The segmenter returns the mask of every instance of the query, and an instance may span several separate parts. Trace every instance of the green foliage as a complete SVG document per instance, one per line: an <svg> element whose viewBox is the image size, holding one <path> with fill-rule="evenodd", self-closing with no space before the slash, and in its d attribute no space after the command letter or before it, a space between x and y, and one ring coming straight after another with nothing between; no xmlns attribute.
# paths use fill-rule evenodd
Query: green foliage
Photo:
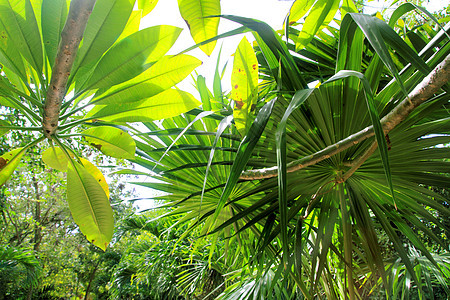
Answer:
<svg viewBox="0 0 450 300"><path fill-rule="evenodd" d="M396 106L449 54L448 37L439 27L427 25L394 29L375 17L357 14L353 3L344 3L337 9L333 5L321 11L323 2L317 1L299 15L312 11L321 17L306 17L302 27L288 22L286 32L291 40L284 42L279 34L263 22L235 16L222 16L254 30L260 78L254 121L242 140L238 134L240 120L231 111L240 105L230 100L230 95L223 99L225 108L211 106L212 93L200 78L198 82L204 108L157 124L145 123L149 131L139 135L136 163L152 171L147 174L159 181L140 184L165 193L152 198L171 210L166 215L177 218L177 226L189 226L179 240L197 234L202 239L211 239L208 261L213 264L215 255L237 263L226 266L227 280L221 298L300 298L355 299L359 297L407 297L408 292L422 298L448 289L448 264L444 261L449 227L444 221L449 215L448 199L428 188L447 190L448 181L448 142L448 94L445 86L416 108L404 121L384 132L399 110ZM445 253L437 257L424 241L424 237ZM420 35L425 43L412 43L406 36ZM340 28L323 23L320 18L329 22L334 19ZM236 118L233 126L226 128L231 118ZM399 257L396 267L391 263Z"/></svg>
<svg viewBox="0 0 450 300"><path fill-rule="evenodd" d="M213 264L208 263L208 252L203 250L210 245L207 240L195 241L191 236L179 240L187 226L176 226L176 218L152 219L160 213L147 212L124 219L118 230L123 230L122 243L126 243L127 247L121 261L115 268L112 280L111 294L114 299L121 299L129 297L141 298L146 296L155 299L183 299L191 297L195 297L203 299L210 294L218 295L223 288L223 259L215 256Z"/></svg>
<svg viewBox="0 0 450 300"><path fill-rule="evenodd" d="M7 297L16 296L20 295L25 296L29 287L33 287L38 285L38 279L42 271L38 259L34 256L33 252L25 249L6 246L0 246L0 297L3 299Z"/></svg>

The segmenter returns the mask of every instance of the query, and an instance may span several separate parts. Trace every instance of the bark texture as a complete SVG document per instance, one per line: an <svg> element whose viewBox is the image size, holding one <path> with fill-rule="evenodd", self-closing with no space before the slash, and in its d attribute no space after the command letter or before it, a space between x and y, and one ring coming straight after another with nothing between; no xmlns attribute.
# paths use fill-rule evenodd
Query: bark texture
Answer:
<svg viewBox="0 0 450 300"><path fill-rule="evenodd" d="M407 118L412 111L430 98L441 89L444 85L448 83L450 75L450 54L423 79L406 98L402 101L389 113L380 120L382 126L385 134L386 134ZM347 149L354 145L359 143L370 137L374 136L374 131L373 126L369 126L358 132L311 155L306 156L302 158L287 164L287 172L293 172L315 164ZM274 167L244 171L239 178L242 180L254 180L270 178L278 176L278 170L276 165Z"/></svg>
<svg viewBox="0 0 450 300"><path fill-rule="evenodd" d="M61 40L59 46L58 51L52 71L52 76L48 89L44 105L44 111L42 124L45 136L49 139L56 131L62 102L66 94L67 89L66 85L77 53L80 42L81 42L86 25L96 0L73 0L71 3L66 23L61 34Z"/></svg>

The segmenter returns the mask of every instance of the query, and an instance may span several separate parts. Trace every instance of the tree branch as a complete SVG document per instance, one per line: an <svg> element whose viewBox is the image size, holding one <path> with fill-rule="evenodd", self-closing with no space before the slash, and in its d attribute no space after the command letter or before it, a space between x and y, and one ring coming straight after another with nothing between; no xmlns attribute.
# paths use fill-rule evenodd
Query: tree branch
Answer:
<svg viewBox="0 0 450 300"><path fill-rule="evenodd" d="M366 149L364 153L358 158L352 162L352 165L350 169L344 174L339 178L335 181L338 183L342 183L349 179L370 156L376 151L377 147L377 141L373 141L370 147Z"/></svg>
<svg viewBox="0 0 450 300"><path fill-rule="evenodd" d="M447 83L450 76L450 54L437 66L431 71L429 75L424 78L405 99L401 102L389 113L380 120L381 124L385 133L386 134L407 118L408 115L416 108L430 98L439 91L441 87ZM370 137L374 136L373 126L369 126L354 134L313 154L291 162L287 164L287 172L293 172L315 164L347 149L354 145L359 143ZM242 180L255 180L276 177L278 174L277 166L267 168L244 171L239 178Z"/></svg>
<svg viewBox="0 0 450 300"><path fill-rule="evenodd" d="M67 90L66 86L78 49L80 43L88 20L96 0L73 0L71 3L66 23L61 34L61 39L58 51L52 71L52 75L45 102L44 107L43 119L42 124L45 136L49 139L56 131L62 102Z"/></svg>

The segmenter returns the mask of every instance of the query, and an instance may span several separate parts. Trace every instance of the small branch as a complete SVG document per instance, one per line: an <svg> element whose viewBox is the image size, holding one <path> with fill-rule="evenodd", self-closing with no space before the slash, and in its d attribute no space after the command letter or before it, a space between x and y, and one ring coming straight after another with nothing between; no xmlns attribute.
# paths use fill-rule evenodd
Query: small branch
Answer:
<svg viewBox="0 0 450 300"><path fill-rule="evenodd" d="M429 75L424 78L405 99L401 102L389 113L381 119L381 124L385 133L386 134L407 118L407 117L413 110L426 101L439 91L441 87L448 83L450 75L450 53L438 66L431 71ZM374 136L373 126L369 126L358 132L311 155L306 156L300 159L287 164L287 172L293 172L315 164L347 149L361 142L370 137ZM278 173L277 166L267 168L244 171L239 178L242 180L255 180L276 177Z"/></svg>
<svg viewBox="0 0 450 300"><path fill-rule="evenodd" d="M52 75L49 87L47 93L44 108L43 120L42 124L45 136L49 139L56 131L62 102L67 90L66 86L78 49L80 43L88 20L96 0L73 0L71 3L66 23L62 32L58 51L52 71Z"/></svg>

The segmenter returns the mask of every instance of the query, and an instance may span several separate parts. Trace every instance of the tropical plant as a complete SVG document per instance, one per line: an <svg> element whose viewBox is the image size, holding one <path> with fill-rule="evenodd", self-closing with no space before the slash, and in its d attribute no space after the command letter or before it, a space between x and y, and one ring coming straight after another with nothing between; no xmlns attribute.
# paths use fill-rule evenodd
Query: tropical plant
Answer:
<svg viewBox="0 0 450 300"><path fill-rule="evenodd" d="M25 126L15 126L1 119L1 134L11 130L32 132L35 136L30 142L3 154L0 159L0 184L4 183L12 174L27 151L40 142L45 142L48 148L41 157L50 167L67 173L67 199L74 219L89 241L104 250L112 238L114 224L107 183L101 172L90 162L83 158L81 143L91 145L106 155L121 159L135 157L135 143L129 135L116 126L127 122L150 121L171 117L197 107L199 103L191 94L172 87L184 78L202 62L190 55L169 56L165 55L177 39L182 29L173 26L161 25L139 30L141 19L153 9L157 1L137 1L138 10L133 10L136 0L44 0L34 1L0 0L0 105L16 109ZM205 19L199 12L215 15L220 14L219 0L200 1L180 0L179 5L182 16L190 26L191 32L196 42L217 34L218 19ZM201 48L208 54L212 52L214 44L208 44Z"/></svg>
<svg viewBox="0 0 450 300"><path fill-rule="evenodd" d="M5 299L12 297L26 296L30 287L37 286L38 284L38 279L41 272L41 267L33 252L26 249L7 246L0 246L0 298Z"/></svg>
<svg viewBox="0 0 450 300"><path fill-rule="evenodd" d="M36 266L32 285L26 278L26 270L21 263L15 263L13 259L9 263L2 261L12 268L5 268L0 271L3 285L0 289L0 299L19 299L23 298L36 299L47 299L66 298L74 296L80 297L90 293L98 298L108 293L107 287L110 277L110 268L114 267L120 259L122 250L119 244L114 243L105 253L88 242L78 229L65 202L66 187L64 174L60 172L52 172L40 159L41 150L38 146L32 148L20 163L12 177L0 188L0 226L2 230L0 236L0 244L3 249L14 249L14 253L25 253L28 260L35 262ZM110 176L109 185L111 189L110 200L113 208L114 218L120 222L121 216L129 214L135 211L130 204L122 201L132 195L121 181L117 182L117 176ZM103 156L92 153L89 159L104 165L108 160ZM13 133L9 133L1 138L2 144L15 141L8 136ZM23 140L28 140L34 137L27 134L17 133Z"/></svg>
<svg viewBox="0 0 450 300"><path fill-rule="evenodd" d="M221 297L234 299L259 298L356 299L374 296L399 297L398 284L388 273L403 272L407 288L413 287L420 298L430 294L436 281L448 293L449 273L420 238L423 234L445 249L442 239L448 239L449 227L437 215L449 217L448 199L428 187L449 189L448 157L449 127L447 84L450 70L449 26L436 19L422 8L409 3L398 6L387 23L377 17L357 13L352 1L307 1L295 1L283 31L278 33L261 21L234 16L222 16L252 30L257 44L253 50L244 38L234 56L231 94L223 95L220 85L220 73L216 70L213 92L208 91L203 77L198 77L197 86L202 97L202 108L158 123L145 122L148 132L134 129L139 156L132 161L149 169L148 175L159 181L138 184L167 193L153 198L172 210L167 215L179 216L177 224L189 224L185 236L193 232L210 236L213 242L209 250L240 260L241 264L228 279L228 287ZM413 10L426 14L434 21L414 27L397 25L401 16ZM378 241L384 234L402 266L393 265L384 254ZM430 272L420 273L412 259L413 255L425 261ZM436 236L430 226L443 229L444 236ZM239 245L238 251L229 252L230 245Z"/></svg>
<svg viewBox="0 0 450 300"><path fill-rule="evenodd" d="M182 299L186 298L207 299L212 295L220 293L224 279L222 275L224 260L214 256L212 266L208 261L209 252L204 249L209 249L211 240L207 239L196 241L190 235L179 241L180 236L184 234L187 226L176 226L177 218L165 218L154 220L160 213L147 212L125 218L118 227L118 230L123 232L121 243L127 244L124 253L119 264L115 268L111 281L110 296L115 299L120 299L134 297L150 297L154 299Z"/></svg>

